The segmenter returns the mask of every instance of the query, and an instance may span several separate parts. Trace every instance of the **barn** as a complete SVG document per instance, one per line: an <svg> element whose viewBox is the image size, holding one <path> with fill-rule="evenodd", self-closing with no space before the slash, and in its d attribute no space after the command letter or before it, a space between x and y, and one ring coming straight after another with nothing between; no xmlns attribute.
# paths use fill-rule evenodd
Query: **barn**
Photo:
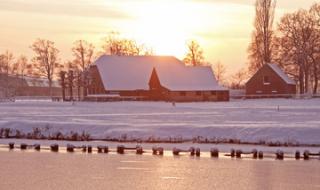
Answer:
<svg viewBox="0 0 320 190"><path fill-rule="evenodd" d="M292 79L276 64L272 64L268 63L269 64L266 64L260 69L250 78L246 84L246 95L249 96L265 96L284 97L284 96L288 97L294 94L296 94L296 82Z"/></svg>
<svg viewBox="0 0 320 190"><path fill-rule="evenodd" d="M46 97L54 96L58 96L60 97L62 93L62 89L58 81L55 81L57 80L52 81L51 94L50 93L49 83L48 79L44 78L36 77L25 76L22 78L23 82L20 86L19 85L16 92L16 96L48 96Z"/></svg>
<svg viewBox="0 0 320 190"><path fill-rule="evenodd" d="M184 102L199 101L229 101L229 91L225 88L219 85L210 66L199 66L193 67L187 66L182 62L174 57L170 56L117 56L103 55L89 68L89 83L87 100L107 100L118 99L147 100Z"/></svg>
<svg viewBox="0 0 320 190"><path fill-rule="evenodd" d="M41 97L48 97L50 96L50 92L48 80L44 78L32 77L28 76L20 77L22 76L11 75L1 74L0 72L0 97L10 97L25 96L36 97L34 96ZM52 96L61 96L62 92L62 90L58 81L53 81L52 84Z"/></svg>

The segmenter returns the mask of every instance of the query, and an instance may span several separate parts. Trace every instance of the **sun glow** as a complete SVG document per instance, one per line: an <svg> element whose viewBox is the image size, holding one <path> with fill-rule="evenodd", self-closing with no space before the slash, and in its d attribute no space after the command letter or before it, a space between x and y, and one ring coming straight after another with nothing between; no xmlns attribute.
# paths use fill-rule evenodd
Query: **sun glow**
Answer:
<svg viewBox="0 0 320 190"><path fill-rule="evenodd" d="M197 3L157 2L153 2L151 3L144 3L143 6L135 5L137 6L130 6L130 11L135 17L127 27L126 30L128 34L138 41L144 43L152 48L156 54L163 55L174 55L181 58L186 53L186 43L188 40L195 39L200 42L203 41L202 34L209 30L216 30L223 24L219 18L208 15L212 11L207 11L208 8L205 3L201 4Z"/></svg>
<svg viewBox="0 0 320 190"><path fill-rule="evenodd" d="M126 0L58 0L54 1L46 0L0 0L0 18L4 18L2 24L0 39L0 52L11 51L17 57L21 54L27 55L30 60L35 55L29 47L36 38L43 38L53 41L60 51L59 56L62 62L73 59L71 48L74 41L82 39L94 44L97 54L101 54L103 41L112 30L120 33L121 37L136 40L138 44L142 44L153 49L155 54L162 55L172 55L182 59L187 51L186 41L193 39L198 41L203 49L206 61L213 63L219 61L227 66L228 72L235 72L246 66L247 58L247 49L251 39L253 28L253 22L255 14L254 1L250 0ZM286 1L278 1L274 28L283 14L295 11L301 8L308 9L316 0L296 0Z"/></svg>

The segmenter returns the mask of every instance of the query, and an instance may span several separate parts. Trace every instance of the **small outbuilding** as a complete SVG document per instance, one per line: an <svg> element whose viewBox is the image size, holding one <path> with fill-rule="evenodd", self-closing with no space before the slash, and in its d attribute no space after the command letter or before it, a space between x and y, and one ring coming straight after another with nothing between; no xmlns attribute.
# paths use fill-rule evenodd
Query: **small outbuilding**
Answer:
<svg viewBox="0 0 320 190"><path fill-rule="evenodd" d="M292 95L296 94L296 82L292 79L277 65L268 63L269 64L266 64L253 75L246 84L246 95L249 96L259 96L266 97L264 96L273 97L288 97Z"/></svg>

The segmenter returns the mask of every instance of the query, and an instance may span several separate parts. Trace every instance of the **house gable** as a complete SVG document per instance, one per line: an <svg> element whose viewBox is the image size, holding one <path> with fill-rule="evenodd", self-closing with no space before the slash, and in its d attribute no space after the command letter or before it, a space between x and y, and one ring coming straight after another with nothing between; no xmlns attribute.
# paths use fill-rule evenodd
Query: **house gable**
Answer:
<svg viewBox="0 0 320 190"><path fill-rule="evenodd" d="M151 91L162 90L168 90L162 86L157 73L155 68L153 68L151 76L149 82L149 88Z"/></svg>
<svg viewBox="0 0 320 190"><path fill-rule="evenodd" d="M279 67L273 64L265 64L262 68L257 71L249 80L246 84L246 94L250 95L251 94L293 94L297 91L295 91L295 86L294 81L287 76L285 76L285 72L281 71Z"/></svg>

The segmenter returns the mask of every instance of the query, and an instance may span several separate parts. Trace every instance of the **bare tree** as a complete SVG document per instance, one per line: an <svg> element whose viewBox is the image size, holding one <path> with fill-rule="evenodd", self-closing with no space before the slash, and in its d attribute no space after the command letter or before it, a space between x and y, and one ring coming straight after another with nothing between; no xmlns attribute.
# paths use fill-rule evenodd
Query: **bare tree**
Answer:
<svg viewBox="0 0 320 190"><path fill-rule="evenodd" d="M74 47L72 49L74 57L74 58L73 62L69 62L68 65L69 69L67 70L73 70L75 75L77 79L77 87L78 97L80 100L81 87L83 87L83 96L86 96L87 88L87 83L88 78L87 73L86 71L93 61L94 47L93 45L83 40L79 40L74 43Z"/></svg>
<svg viewBox="0 0 320 190"><path fill-rule="evenodd" d="M14 71L14 66L13 68L14 62L14 58L12 53L7 50L5 53L0 55L0 73L3 73L4 77L4 81L1 82L3 82L2 86L4 86L4 93L5 97L9 97L10 96L10 92L9 94L11 88L15 86L14 81L10 81L9 79L10 75L12 75Z"/></svg>
<svg viewBox="0 0 320 190"><path fill-rule="evenodd" d="M197 42L193 40L187 43L188 50L186 55L184 59L183 60L186 65L190 65L195 66L203 65L205 64L204 60L203 51L198 42Z"/></svg>
<svg viewBox="0 0 320 190"><path fill-rule="evenodd" d="M223 83L226 72L226 68L219 60L217 63L213 65L213 67L214 73L216 78L219 83Z"/></svg>
<svg viewBox="0 0 320 190"><path fill-rule="evenodd" d="M142 44L142 45L139 44L134 40L129 39L121 38L119 33L117 32L112 32L107 36L109 37L105 38L102 46L104 53L111 55L126 56L148 55L152 55L153 51Z"/></svg>
<svg viewBox="0 0 320 190"><path fill-rule="evenodd" d="M26 56L22 55L17 59L17 60L15 64L16 64L17 70L17 74L23 78L24 78L25 75L28 74L32 73L32 68L31 64L28 63L28 60Z"/></svg>
<svg viewBox="0 0 320 190"><path fill-rule="evenodd" d="M50 95L52 95L52 82L54 77L56 73L56 69L60 67L62 67L61 66L58 61L58 53L59 53L58 49L54 46L54 42L48 40L42 39L38 39L32 44L31 49L34 51L35 55L32 60L33 62L34 72L35 70L36 74L47 78L48 80L49 85Z"/></svg>
<svg viewBox="0 0 320 190"><path fill-rule="evenodd" d="M14 74L15 71L13 70L15 69L14 66L14 57L12 53L7 50L6 52L0 55L0 72L5 74L7 75Z"/></svg>
<svg viewBox="0 0 320 190"><path fill-rule="evenodd" d="M5 71L5 59L3 54L0 54L0 73L4 73Z"/></svg>
<svg viewBox="0 0 320 190"><path fill-rule="evenodd" d="M66 99L65 91L66 89L66 72L64 71L60 71L59 75L60 79L60 81L62 92L62 100L65 101Z"/></svg>
<svg viewBox="0 0 320 190"><path fill-rule="evenodd" d="M78 66L81 71L84 71L92 62L94 51L94 46L90 43L84 40L79 40L74 42L74 46L72 49L72 50L74 57L74 63Z"/></svg>
<svg viewBox="0 0 320 190"><path fill-rule="evenodd" d="M313 47L313 53L311 58L312 62L312 73L314 85L313 88L313 92L315 95L318 91L318 85L320 77L320 3L317 3L313 5L309 11L311 15L311 16L314 20L315 26L314 38L315 40L313 42L314 46Z"/></svg>
<svg viewBox="0 0 320 190"><path fill-rule="evenodd" d="M230 87L234 89L239 89L244 88L244 83L248 78L248 73L245 68L241 69L233 75L232 74L231 80Z"/></svg>
<svg viewBox="0 0 320 190"><path fill-rule="evenodd" d="M275 0L256 0L255 8L256 10L256 14L254 24L255 30L252 36L252 41L248 49L249 57L249 68L250 72L254 73L259 69L266 63L270 63L272 60L272 52L273 24L275 12L276 2Z"/></svg>
<svg viewBox="0 0 320 190"><path fill-rule="evenodd" d="M280 34L279 37L277 37L275 45L276 51L275 57L280 64L290 73L298 79L300 88L300 93L304 93L309 91L309 87L312 65L316 66L319 62L318 60L320 40L319 30L316 27L316 22L314 18L309 11L305 10L299 10L299 11L283 16L280 23L279 22L278 30ZM317 70L316 68L313 69ZM317 81L316 84L317 87Z"/></svg>

